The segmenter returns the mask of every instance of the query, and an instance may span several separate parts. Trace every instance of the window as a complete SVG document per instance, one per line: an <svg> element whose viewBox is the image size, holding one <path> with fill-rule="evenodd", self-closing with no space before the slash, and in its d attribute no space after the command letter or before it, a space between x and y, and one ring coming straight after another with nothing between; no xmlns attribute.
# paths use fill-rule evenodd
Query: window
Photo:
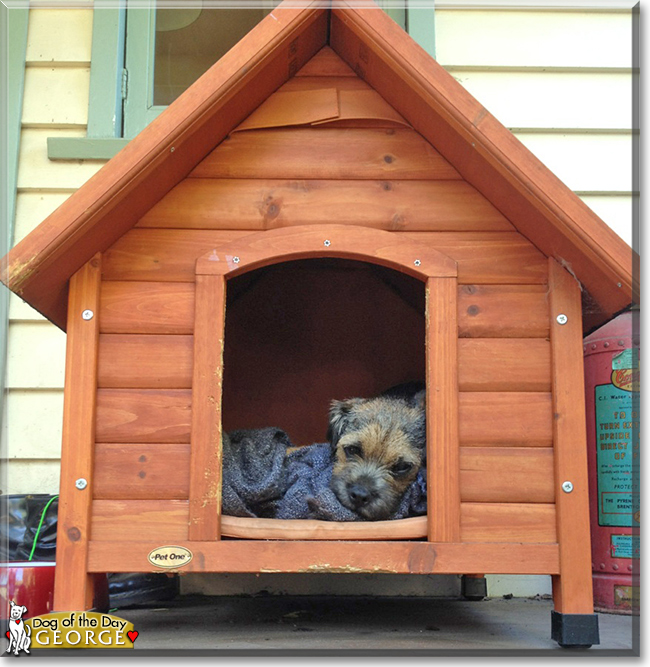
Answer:
<svg viewBox="0 0 650 667"><path fill-rule="evenodd" d="M196 2L184 8L127 6L127 0L102 6L97 3L94 12L88 127L86 138L49 138L48 143L49 159L109 159L154 119L160 112L279 4L280 0L266 1L263 7L252 8L208 7L206 3ZM435 47L433 2L428 6L409 6L407 1L379 0L378 4L433 56Z"/></svg>

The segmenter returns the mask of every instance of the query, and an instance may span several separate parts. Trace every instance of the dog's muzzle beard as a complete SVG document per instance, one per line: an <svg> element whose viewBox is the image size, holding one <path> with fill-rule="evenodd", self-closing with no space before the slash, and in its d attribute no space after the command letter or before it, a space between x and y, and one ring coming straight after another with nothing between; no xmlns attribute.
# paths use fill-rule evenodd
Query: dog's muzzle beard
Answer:
<svg viewBox="0 0 650 667"><path fill-rule="evenodd" d="M400 497L386 478L390 474L385 470L365 463L360 465L348 464L344 470L332 476L331 485L333 491L344 506L358 514L362 518L368 520L385 520L390 518L397 509Z"/></svg>

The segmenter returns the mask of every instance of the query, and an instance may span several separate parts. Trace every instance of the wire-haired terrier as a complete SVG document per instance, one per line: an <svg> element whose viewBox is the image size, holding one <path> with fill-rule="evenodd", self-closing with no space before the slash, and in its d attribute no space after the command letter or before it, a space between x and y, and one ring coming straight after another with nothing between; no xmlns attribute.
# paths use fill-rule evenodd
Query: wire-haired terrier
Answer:
<svg viewBox="0 0 650 667"><path fill-rule="evenodd" d="M332 402L329 417L328 440L331 444L335 458L331 483L331 487L341 503L367 520L382 520L390 518L396 510L405 491L414 480L425 459L426 446L425 401L424 384L415 382L395 387L375 398L354 398Z"/></svg>

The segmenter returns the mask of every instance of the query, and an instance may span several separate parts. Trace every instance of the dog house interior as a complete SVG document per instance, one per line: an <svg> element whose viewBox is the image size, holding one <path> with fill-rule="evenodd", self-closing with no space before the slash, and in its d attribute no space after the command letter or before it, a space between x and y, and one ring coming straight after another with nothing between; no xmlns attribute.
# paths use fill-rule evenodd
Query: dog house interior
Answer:
<svg viewBox="0 0 650 667"><path fill-rule="evenodd" d="M90 608L94 573L164 571L149 555L165 547L181 548L190 557L173 568L181 572L349 572L552 575L554 588L554 638L562 644L592 644L598 637L592 602L581 336L633 302L632 251L384 14L369 8L278 7L10 254L3 272L3 282L67 332L68 341L57 557L56 610ZM427 450L427 515L392 521L331 522L230 517L221 513L221 441L223 431L273 426L285 430L298 446L324 442L330 400L375 395L397 383L426 380Z"/></svg>

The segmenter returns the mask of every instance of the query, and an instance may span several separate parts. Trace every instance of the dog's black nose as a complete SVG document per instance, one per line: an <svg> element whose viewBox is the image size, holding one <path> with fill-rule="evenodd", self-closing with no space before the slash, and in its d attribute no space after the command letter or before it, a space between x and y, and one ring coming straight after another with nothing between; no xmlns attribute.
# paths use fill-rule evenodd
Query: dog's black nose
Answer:
<svg viewBox="0 0 650 667"><path fill-rule="evenodd" d="M364 487L358 484L352 484L348 489L348 494L351 500L356 507L361 507L368 503L371 495L369 491Z"/></svg>

